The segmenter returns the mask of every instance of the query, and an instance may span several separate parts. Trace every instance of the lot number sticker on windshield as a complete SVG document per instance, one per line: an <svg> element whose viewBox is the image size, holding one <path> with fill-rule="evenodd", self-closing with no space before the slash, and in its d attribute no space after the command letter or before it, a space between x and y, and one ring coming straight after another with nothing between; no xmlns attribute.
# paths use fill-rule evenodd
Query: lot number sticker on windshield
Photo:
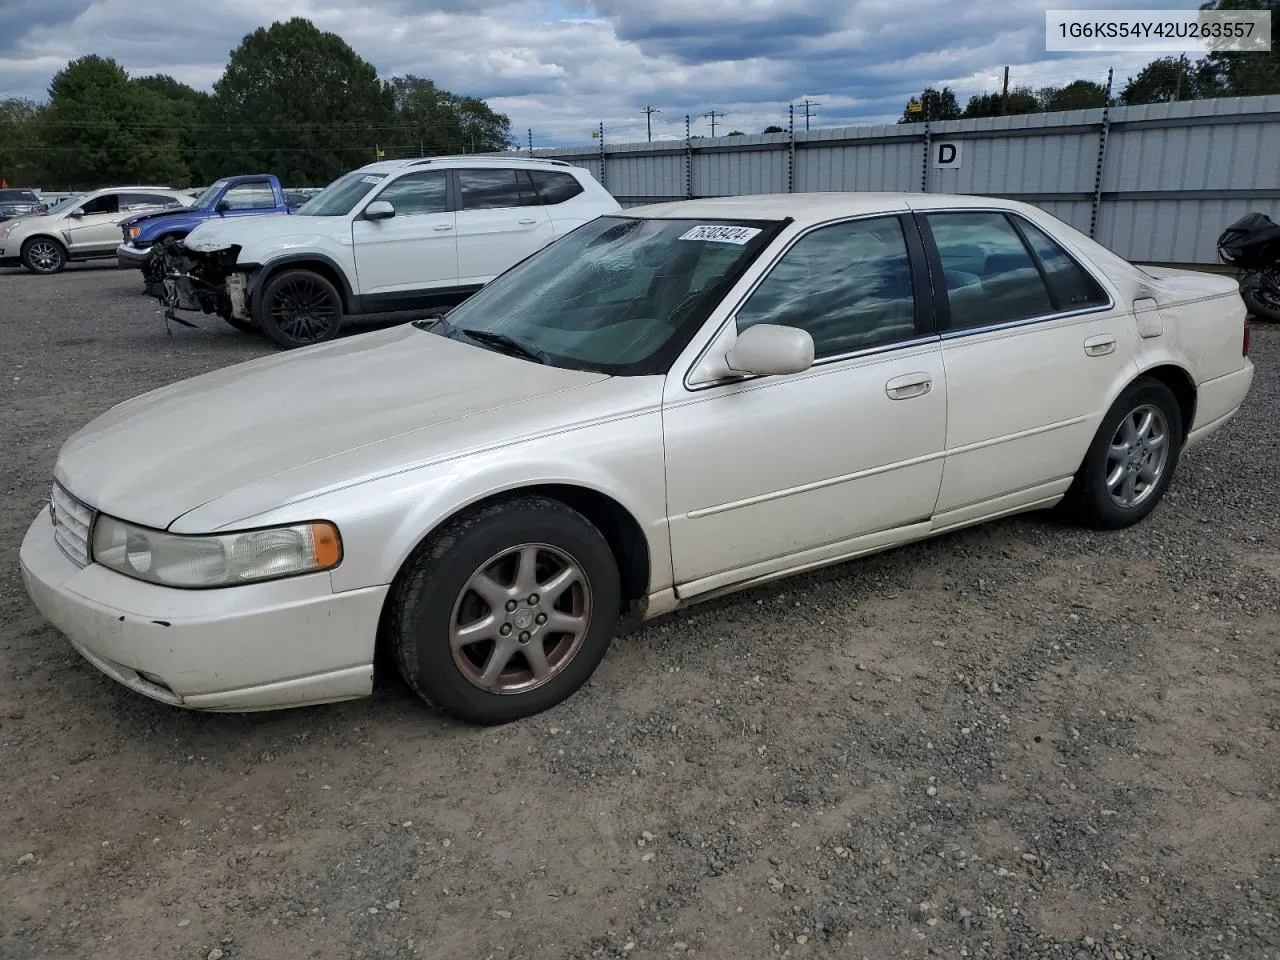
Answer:
<svg viewBox="0 0 1280 960"><path fill-rule="evenodd" d="M379 176L368 175L361 178L361 182L375 185L379 183L383 177Z"/></svg>
<svg viewBox="0 0 1280 960"><path fill-rule="evenodd" d="M711 225L699 225L686 232L678 239L685 240L695 240L743 245L761 232L758 228L739 226Z"/></svg>

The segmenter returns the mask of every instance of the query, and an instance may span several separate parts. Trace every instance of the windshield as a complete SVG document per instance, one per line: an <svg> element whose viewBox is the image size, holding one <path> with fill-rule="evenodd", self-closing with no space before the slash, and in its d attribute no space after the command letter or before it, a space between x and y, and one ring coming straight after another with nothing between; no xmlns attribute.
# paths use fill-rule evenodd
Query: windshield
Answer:
<svg viewBox="0 0 1280 960"><path fill-rule="evenodd" d="M548 246L505 273L450 312L435 331L464 338L478 331L478 340L490 345L500 336L554 365L625 375L663 373L729 287L776 234L777 223L647 219L611 216L598 218Z"/></svg>
<svg viewBox="0 0 1280 960"><path fill-rule="evenodd" d="M69 197L50 207L47 212L48 215L57 215L68 211L82 204L88 196L88 194L82 194Z"/></svg>
<svg viewBox="0 0 1280 960"><path fill-rule="evenodd" d="M345 175L332 182L297 210L295 215L310 216L343 216L349 213L361 199L385 178L385 174L372 174L356 171Z"/></svg>
<svg viewBox="0 0 1280 960"><path fill-rule="evenodd" d="M202 210L212 204L214 198L227 183L226 179L218 181L211 185L201 192L192 205L193 208Z"/></svg>
<svg viewBox="0 0 1280 960"><path fill-rule="evenodd" d="M35 203L39 202L37 196L32 192L27 190L5 189L0 189L0 202L12 202Z"/></svg>

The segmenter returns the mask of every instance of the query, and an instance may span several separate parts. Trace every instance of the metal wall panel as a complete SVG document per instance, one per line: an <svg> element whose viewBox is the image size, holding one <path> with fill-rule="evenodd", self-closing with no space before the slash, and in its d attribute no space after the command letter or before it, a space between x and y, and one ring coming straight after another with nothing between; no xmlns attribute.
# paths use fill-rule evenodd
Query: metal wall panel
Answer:
<svg viewBox="0 0 1280 960"><path fill-rule="evenodd" d="M932 123L927 128L930 144L953 139L961 144L961 163L955 168L936 168L925 156L926 126L921 123L826 129L795 133L794 191L919 191L1004 196L1030 201L1088 234L1096 185L1100 188L1095 238L1123 256L1138 261L1216 263L1216 236L1233 220L1255 209L1280 220L1280 96L1208 100ZM695 197L787 192L792 138L787 134L692 140L691 166L684 141L606 145L607 168L601 177L599 144L534 151L537 155L564 160L589 170L627 207L685 196L687 174ZM1104 115L1110 123L1099 184L1098 165Z"/></svg>

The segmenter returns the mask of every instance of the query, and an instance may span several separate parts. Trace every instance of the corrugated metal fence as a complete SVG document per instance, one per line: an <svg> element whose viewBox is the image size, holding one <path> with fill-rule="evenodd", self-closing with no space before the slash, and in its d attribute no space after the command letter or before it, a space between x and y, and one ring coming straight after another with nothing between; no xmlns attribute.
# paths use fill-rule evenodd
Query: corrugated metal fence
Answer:
<svg viewBox="0 0 1280 960"><path fill-rule="evenodd" d="M778 134L620 144L596 143L589 147L534 150L535 155L560 159L588 169L626 206L694 197L816 191L917 191L1001 196L1034 203L1097 239L1126 258L1146 262L1215 263L1215 238L1228 223L1255 209L1280 219L1280 96L1208 100L970 120L826 129Z"/></svg>

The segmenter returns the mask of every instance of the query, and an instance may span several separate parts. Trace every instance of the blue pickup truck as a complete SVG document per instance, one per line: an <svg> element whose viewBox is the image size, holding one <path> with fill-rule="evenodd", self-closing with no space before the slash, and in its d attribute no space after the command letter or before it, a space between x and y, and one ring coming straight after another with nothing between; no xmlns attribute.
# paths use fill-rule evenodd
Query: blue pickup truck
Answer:
<svg viewBox="0 0 1280 960"><path fill-rule="evenodd" d="M273 174L257 174L224 178L207 187L190 207L157 211L132 217L121 222L122 242L117 249L118 264L122 267L143 269L145 279L150 282L146 269L152 247L169 238L180 240L206 220L218 218L292 213L294 208L289 202L279 181Z"/></svg>

